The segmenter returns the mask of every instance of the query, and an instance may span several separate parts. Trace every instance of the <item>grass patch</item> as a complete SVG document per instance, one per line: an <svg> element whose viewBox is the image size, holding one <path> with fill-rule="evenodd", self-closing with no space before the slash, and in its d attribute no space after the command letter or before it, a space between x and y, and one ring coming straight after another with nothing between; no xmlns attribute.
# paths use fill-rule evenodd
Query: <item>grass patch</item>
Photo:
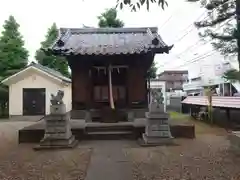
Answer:
<svg viewBox="0 0 240 180"><path fill-rule="evenodd" d="M181 120L186 119L190 119L189 116L190 115L183 114L178 112L172 111L170 111L169 114L170 114L170 118L172 119Z"/></svg>
<svg viewBox="0 0 240 180"><path fill-rule="evenodd" d="M200 134L222 134L226 133L224 129L208 124L205 122L194 120L188 114L184 114L173 111L169 111L171 112L168 112L170 116L171 123L174 124L194 124L195 128L195 133L199 135Z"/></svg>
<svg viewBox="0 0 240 180"><path fill-rule="evenodd" d="M184 114L173 111L170 111L168 112L170 116L170 123L173 124L180 124L178 123L183 124L190 124L188 123L192 124L190 116L188 114Z"/></svg>

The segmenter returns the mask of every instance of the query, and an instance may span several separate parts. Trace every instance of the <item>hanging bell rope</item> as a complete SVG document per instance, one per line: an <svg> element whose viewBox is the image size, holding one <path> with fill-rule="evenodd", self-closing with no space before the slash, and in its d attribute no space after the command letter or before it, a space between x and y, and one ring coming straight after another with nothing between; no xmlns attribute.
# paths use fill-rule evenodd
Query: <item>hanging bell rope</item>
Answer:
<svg viewBox="0 0 240 180"><path fill-rule="evenodd" d="M109 84L109 97L110 105L111 109L115 109L113 97L112 86L112 71L111 73L112 69L111 65L109 65L108 70Z"/></svg>

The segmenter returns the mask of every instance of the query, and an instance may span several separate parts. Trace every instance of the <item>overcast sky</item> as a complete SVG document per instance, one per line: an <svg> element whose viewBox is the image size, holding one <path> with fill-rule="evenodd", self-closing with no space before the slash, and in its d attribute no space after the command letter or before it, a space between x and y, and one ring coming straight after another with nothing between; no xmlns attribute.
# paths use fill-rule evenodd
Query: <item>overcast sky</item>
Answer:
<svg viewBox="0 0 240 180"><path fill-rule="evenodd" d="M2 25L9 15L13 15L21 26L20 30L24 38L26 47L30 52L30 61L34 59L35 52L40 46L40 42L43 41L48 28L50 27L53 22L56 22L58 27L71 27L73 28L82 27L82 25L93 26L97 27L97 16L101 14L105 9L115 6L115 0L66 0L12 0L4 1L2 0L0 8L0 25ZM161 67L160 70L167 69L185 69L190 67L185 65L190 60L202 53L207 52L206 47L202 49L197 33L197 29L190 25L205 11L196 3L188 3L183 0L168 0L169 6L164 11L159 7L152 6L150 12L143 10L136 12L130 12L130 10L126 8L118 13L118 17L124 21L126 27L135 27L156 26L159 28L159 32L165 42L170 45L173 44L176 45L169 55L158 55L155 59L159 66ZM201 46L199 47L192 47L197 43ZM191 47L191 51L186 49Z"/></svg>

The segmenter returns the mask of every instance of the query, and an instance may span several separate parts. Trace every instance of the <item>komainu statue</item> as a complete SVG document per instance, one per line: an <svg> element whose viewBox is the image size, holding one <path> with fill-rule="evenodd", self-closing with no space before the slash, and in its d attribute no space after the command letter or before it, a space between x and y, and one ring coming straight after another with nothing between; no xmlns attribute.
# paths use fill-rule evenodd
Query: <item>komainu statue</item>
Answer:
<svg viewBox="0 0 240 180"><path fill-rule="evenodd" d="M51 95L51 100L50 101L52 105L64 104L63 103L64 91L60 90L59 89L56 95L52 94Z"/></svg>
<svg viewBox="0 0 240 180"><path fill-rule="evenodd" d="M156 102L158 107L159 107L159 105L163 104L163 100L164 100L163 96L162 89L153 89L151 90L152 102Z"/></svg>

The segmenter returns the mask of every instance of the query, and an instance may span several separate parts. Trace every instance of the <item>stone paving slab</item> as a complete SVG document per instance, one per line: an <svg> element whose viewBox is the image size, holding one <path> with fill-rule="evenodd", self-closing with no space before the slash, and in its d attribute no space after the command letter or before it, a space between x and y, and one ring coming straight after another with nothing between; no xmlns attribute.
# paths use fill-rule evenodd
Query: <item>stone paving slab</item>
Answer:
<svg viewBox="0 0 240 180"><path fill-rule="evenodd" d="M93 151L90 163L88 169L87 175L85 180L132 180L132 177L131 164L126 157L123 151L124 147L131 146L133 142L127 141L91 141L89 145L93 148Z"/></svg>

